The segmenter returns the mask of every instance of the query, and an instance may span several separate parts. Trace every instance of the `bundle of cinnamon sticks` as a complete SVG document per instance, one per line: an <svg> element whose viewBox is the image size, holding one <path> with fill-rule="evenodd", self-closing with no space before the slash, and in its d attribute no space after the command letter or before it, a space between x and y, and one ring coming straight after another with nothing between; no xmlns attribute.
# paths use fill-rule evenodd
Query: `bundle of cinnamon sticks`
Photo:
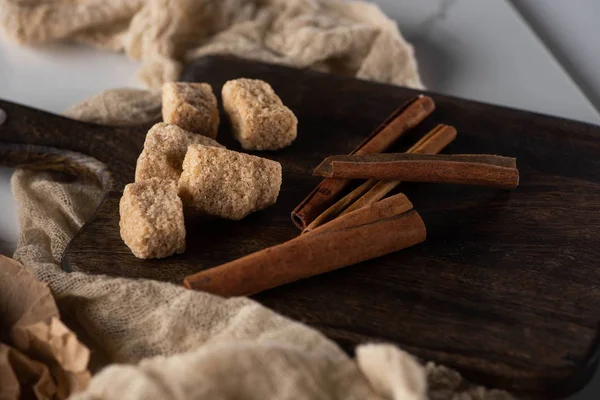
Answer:
<svg viewBox="0 0 600 400"><path fill-rule="evenodd" d="M284 243L249 255L220 266L206 270L185 278L184 285L188 288L200 290L227 297L251 295L291 282L385 255L425 241L426 231L423 221L406 196L398 194L374 204L343 216L306 234ZM382 232L395 232L395 234L382 235Z"/></svg>
<svg viewBox="0 0 600 400"><path fill-rule="evenodd" d="M453 127L441 124L428 133L405 153L383 153L400 137L421 122L435 110L435 103L429 96L418 96L400 107L349 155L332 156L323 161L314 171L315 175L326 177L299 205L292 213L292 219L303 233L293 240L257 252L225 264L185 277L185 287L228 297L255 294L265 290L395 252L422 242L426 237L426 229L423 221L407 197L401 193L384 199L401 181L479 185L514 189L520 181L515 159L493 155L437 155L449 144L456 139L457 132ZM340 198L355 179L367 179L361 185Z"/></svg>

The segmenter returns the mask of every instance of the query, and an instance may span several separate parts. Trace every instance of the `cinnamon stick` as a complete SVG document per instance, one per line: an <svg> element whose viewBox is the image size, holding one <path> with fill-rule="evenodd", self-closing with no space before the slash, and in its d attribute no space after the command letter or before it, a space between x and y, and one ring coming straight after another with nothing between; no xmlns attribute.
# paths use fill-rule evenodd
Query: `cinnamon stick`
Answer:
<svg viewBox="0 0 600 400"><path fill-rule="evenodd" d="M344 229L351 227L364 225L405 213L413 209L413 205L404 194L400 193L375 203L371 207L347 215L343 218L337 218L319 227L308 232L312 234L317 233Z"/></svg>
<svg viewBox="0 0 600 400"><path fill-rule="evenodd" d="M387 149L400 137L406 132L416 126L434 111L435 105L430 97L421 95L407 102L390 116L350 154L367 154L383 152ZM343 190L347 188L352 180L338 179L324 179L291 213L292 221L302 230L334 202Z"/></svg>
<svg viewBox="0 0 600 400"><path fill-rule="evenodd" d="M422 220L406 196L399 194L330 222L309 233L279 245L265 249L220 266L203 271L185 278L184 285L190 289L200 290L226 297L250 295L295 281L327 272L394 252L422 242L426 237L426 230Z"/></svg>
<svg viewBox="0 0 600 400"><path fill-rule="evenodd" d="M346 156L335 156L329 157L314 170L315 175L337 178L399 180L418 182L466 184L506 188L514 188L518 186L519 175L514 158L491 155L428 155L399 153L391 154L381 154Z"/></svg>
<svg viewBox="0 0 600 400"><path fill-rule="evenodd" d="M375 185L371 186L369 190L361 196L338 215L344 215L350 212L356 211L361 208L374 203L380 200L399 185L402 182L398 180L385 181L369 180L366 182L375 182Z"/></svg>
<svg viewBox="0 0 600 400"><path fill-rule="evenodd" d="M401 181L386 181L368 180L328 208L316 218L304 229L303 233L306 233L327 222L333 219L339 215L343 215L367 205L372 204L381 199L398 185ZM456 130L451 126L439 124L424 136L417 143L407 150L407 153L415 153L436 154L442 150L456 138Z"/></svg>
<svg viewBox="0 0 600 400"><path fill-rule="evenodd" d="M302 232L302 234L309 232L322 225L332 220L339 215L342 214L345 209L350 206L358 199L362 198L378 181L374 180L367 180L351 192L335 203L328 208L310 223Z"/></svg>
<svg viewBox="0 0 600 400"><path fill-rule="evenodd" d="M454 141L457 135L455 127L440 124L431 132L414 145L407 153L422 154L436 154L443 150L448 145ZM345 209L340 215L343 215L378 201L384 197L401 183L398 179L391 181L378 181L364 194L352 204Z"/></svg>

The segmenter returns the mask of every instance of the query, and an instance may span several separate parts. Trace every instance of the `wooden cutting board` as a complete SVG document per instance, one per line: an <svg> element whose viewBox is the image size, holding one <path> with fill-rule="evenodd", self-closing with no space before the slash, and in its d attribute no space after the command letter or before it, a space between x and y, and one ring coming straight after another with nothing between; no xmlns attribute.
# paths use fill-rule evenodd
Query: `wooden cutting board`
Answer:
<svg viewBox="0 0 600 400"><path fill-rule="evenodd" d="M570 393L584 385L597 363L597 330L600 320L600 127L438 95L432 94L438 109L412 133L405 136L395 150L402 151L439 122L456 126L459 138L447 149L446 153L492 153L516 157L521 175L521 186L512 192L487 188L425 184L402 184L398 189L407 194L424 219L429 232L427 242L401 252L265 292L254 298L279 312L318 328L350 352L356 344L371 341L390 341L423 358L454 367L474 381L540 397ZM290 220L290 211L321 181L309 173L325 156L348 153L398 106L418 92L404 88L222 57L205 57L189 65L182 80L209 82L218 94L225 80L240 77L265 78L299 118L299 136L292 146L281 151L256 154L280 161L283 167L283 187L277 204L240 221L219 221L188 225L188 249L185 254L162 260L136 260L118 236L118 204L124 184L133 181L135 163L149 126L118 128L81 123L0 100L8 118L0 128L0 159L2 164L65 170L99 180L108 192L94 219L88 222L69 245L62 260L65 270L170 281L180 285L184 276L290 239L300 233ZM224 115L218 140L231 149L239 150Z"/></svg>

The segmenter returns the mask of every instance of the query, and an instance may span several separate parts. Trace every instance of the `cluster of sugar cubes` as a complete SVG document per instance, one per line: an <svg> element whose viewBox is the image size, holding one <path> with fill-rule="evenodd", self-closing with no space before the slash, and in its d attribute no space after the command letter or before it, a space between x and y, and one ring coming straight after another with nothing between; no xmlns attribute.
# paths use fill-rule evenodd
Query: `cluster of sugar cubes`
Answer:
<svg viewBox="0 0 600 400"><path fill-rule="evenodd" d="M136 166L135 182L126 186L120 204L120 220L121 237L137 258L161 258L185 251L185 232L184 215L208 215L238 221L253 212L266 208L276 202L282 182L282 172L280 163L263 158L229 150L215 141L219 126L218 103L209 84L176 82L163 85L163 122L153 126L148 133ZM268 83L259 80L239 79L225 83L222 94L225 110L230 120L234 136L245 149L275 150L289 145L296 137L297 117L283 104Z"/></svg>

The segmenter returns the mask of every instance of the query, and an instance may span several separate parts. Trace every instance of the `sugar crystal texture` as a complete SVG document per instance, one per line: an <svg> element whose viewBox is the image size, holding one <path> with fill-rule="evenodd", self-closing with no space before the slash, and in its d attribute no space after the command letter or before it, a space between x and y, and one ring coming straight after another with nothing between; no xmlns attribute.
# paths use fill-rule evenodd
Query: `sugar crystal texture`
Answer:
<svg viewBox="0 0 600 400"><path fill-rule="evenodd" d="M234 136L240 143L245 150L276 150L288 146L296 139L298 120L292 111L285 106L269 84L261 80L242 78L226 82L222 90L223 106L230 120Z"/></svg>
<svg viewBox="0 0 600 400"><path fill-rule="evenodd" d="M172 181L177 182L181 173L183 160L187 151L188 146L192 144L201 144L209 146L224 147L212 139L186 131L177 126L164 123L157 123L148 131L144 145L144 148L137 161L135 176L135 181L138 182L155 177L167 181Z"/></svg>
<svg viewBox="0 0 600 400"><path fill-rule="evenodd" d="M199 134L213 139L216 138L220 121L217 100L210 85L206 83L168 82L162 86L162 111L163 121L167 123L176 125L185 130Z"/></svg>
<svg viewBox="0 0 600 400"><path fill-rule="evenodd" d="M186 232L184 224L183 205L177 194L177 185L173 182L166 182L155 178L126 185L120 203L120 231L122 239L136 257L144 259L157 258L162 258L185 251L185 240Z"/></svg>
<svg viewBox="0 0 600 400"><path fill-rule="evenodd" d="M278 162L259 157L215 147L211 147L200 145L191 145L188 150L183 163L183 170L179 182L179 194L186 210L192 213L216 216L227 219L238 220L243 218L252 212L266 208L276 202L282 182L282 171L281 166Z"/></svg>

